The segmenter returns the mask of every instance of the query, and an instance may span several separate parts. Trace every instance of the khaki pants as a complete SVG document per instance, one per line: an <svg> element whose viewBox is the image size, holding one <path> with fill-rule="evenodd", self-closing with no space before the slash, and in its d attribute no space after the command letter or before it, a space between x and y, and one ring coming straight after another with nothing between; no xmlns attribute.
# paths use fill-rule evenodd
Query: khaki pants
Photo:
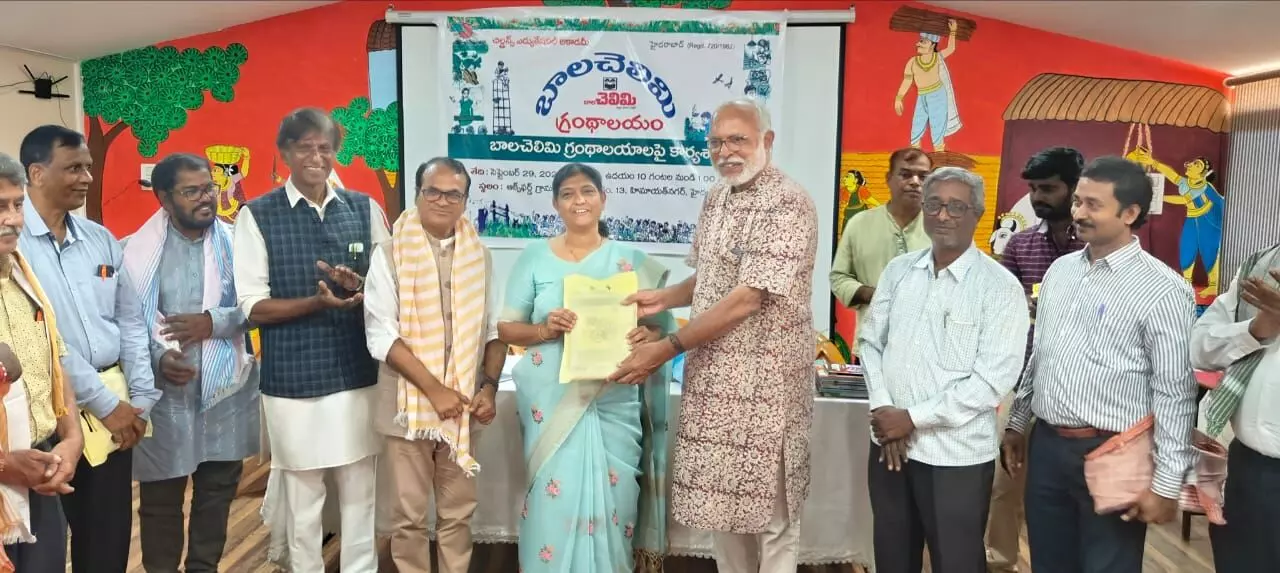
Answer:
<svg viewBox="0 0 1280 573"><path fill-rule="evenodd" d="M450 449L444 443L432 441L408 441L400 438L388 437L385 454L392 484L390 508L390 555L399 573L432 573L429 537L427 531L427 511L434 493L439 566L442 573L467 573L472 553L470 521L477 505L475 479L467 477L461 468L450 459Z"/></svg>
<svg viewBox="0 0 1280 573"><path fill-rule="evenodd" d="M713 550L718 571L722 573L759 573L792 572L797 570L799 542L799 519L789 516L785 477L785 467L781 467L781 457L773 515L764 532L757 534L739 534L727 532L713 532Z"/></svg>
<svg viewBox="0 0 1280 573"><path fill-rule="evenodd" d="M991 497L986 538L987 544L988 572L993 573L1017 573L1020 550L1020 534L1025 518L1024 503L1027 469L1025 465L1016 477L1011 477L997 461ZM1002 403L998 418L999 437L1003 438L1013 400L1012 394Z"/></svg>

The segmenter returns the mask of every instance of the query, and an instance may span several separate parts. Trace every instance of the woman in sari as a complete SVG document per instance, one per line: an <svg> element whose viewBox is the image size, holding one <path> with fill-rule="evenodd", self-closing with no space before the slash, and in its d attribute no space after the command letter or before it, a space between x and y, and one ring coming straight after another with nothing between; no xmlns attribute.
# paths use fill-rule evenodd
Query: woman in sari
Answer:
<svg viewBox="0 0 1280 573"><path fill-rule="evenodd" d="M528 349L513 370L527 469L527 489L520 530L519 559L523 573L614 573L635 571L637 558L643 570L659 570L667 547L665 521L666 444L669 364L639 385L622 385L599 380L562 384L559 376L564 334L572 330L578 317L563 307L564 277L575 273L601 280L621 272L636 271L641 289L662 288L668 271L641 250L608 240L608 230L600 218L606 201L600 173L587 165L569 164L559 170L553 180L553 203L565 225L565 234L527 245L513 269L498 327L502 341ZM627 336L630 344L656 339L674 331L674 319L668 313L647 319Z"/></svg>

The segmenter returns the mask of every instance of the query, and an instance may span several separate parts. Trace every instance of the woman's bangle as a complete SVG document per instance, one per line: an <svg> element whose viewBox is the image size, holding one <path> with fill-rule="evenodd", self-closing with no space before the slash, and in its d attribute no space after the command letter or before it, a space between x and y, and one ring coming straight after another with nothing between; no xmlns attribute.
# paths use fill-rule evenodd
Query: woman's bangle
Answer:
<svg viewBox="0 0 1280 573"><path fill-rule="evenodd" d="M551 338L548 336L543 334L544 330L546 326L540 323L537 327L537 333L540 342L546 342Z"/></svg>

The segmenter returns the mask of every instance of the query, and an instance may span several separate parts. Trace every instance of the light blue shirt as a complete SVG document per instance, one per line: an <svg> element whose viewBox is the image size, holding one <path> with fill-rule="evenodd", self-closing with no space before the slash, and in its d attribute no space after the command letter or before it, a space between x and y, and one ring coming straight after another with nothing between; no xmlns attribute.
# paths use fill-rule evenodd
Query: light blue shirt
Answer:
<svg viewBox="0 0 1280 573"><path fill-rule="evenodd" d="M148 346L150 336L142 319L140 303L122 267L122 250L118 242L105 227L81 217L67 214L67 236L60 246L28 196L24 205L24 225L18 247L27 258L54 309L60 332L68 350L61 362L80 407L101 419L110 414L121 400L101 383L98 372L120 362L128 384L131 405L143 409L144 419L161 394L155 386ZM98 275L103 265L113 270L107 278Z"/></svg>

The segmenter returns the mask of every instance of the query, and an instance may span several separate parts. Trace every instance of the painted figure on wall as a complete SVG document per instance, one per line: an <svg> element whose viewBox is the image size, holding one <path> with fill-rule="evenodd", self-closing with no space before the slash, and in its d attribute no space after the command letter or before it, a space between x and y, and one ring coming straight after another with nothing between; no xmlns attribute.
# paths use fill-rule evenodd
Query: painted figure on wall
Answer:
<svg viewBox="0 0 1280 573"><path fill-rule="evenodd" d="M1157 160L1146 149L1138 148L1130 153L1130 158L1147 167L1152 168L1178 189L1178 195L1164 195L1164 203L1183 205L1187 208L1179 243L1179 267L1188 281L1192 281L1198 258L1207 279L1207 284L1200 294L1206 296L1217 294L1219 282L1219 251L1221 243L1225 200L1213 184L1215 174L1211 161L1202 155L1184 163L1184 170L1181 175L1173 168Z"/></svg>
<svg viewBox="0 0 1280 573"><path fill-rule="evenodd" d="M842 179L842 184L839 222L837 232L838 234L843 232L844 226L855 214L878 206L882 203L870 193L865 176L858 170L854 169L846 172Z"/></svg>
<svg viewBox="0 0 1280 573"><path fill-rule="evenodd" d="M958 22L952 18L948 23L949 34L945 47L939 50L940 35L922 31L915 45L916 53L906 64L903 78L894 101L894 111L900 116L904 111L904 99L912 86L916 87L917 96L912 118L910 141L911 146L920 148L926 131L930 134L932 149L936 152L945 151L945 138L959 131L962 126L949 71L946 61L956 50Z"/></svg>
<svg viewBox="0 0 1280 573"><path fill-rule="evenodd" d="M212 165L211 175L216 188L216 213L219 219L229 224L233 223L240 208L246 201L244 182L249 173L250 152L248 148L231 145L212 145L205 149L206 156Z"/></svg>

